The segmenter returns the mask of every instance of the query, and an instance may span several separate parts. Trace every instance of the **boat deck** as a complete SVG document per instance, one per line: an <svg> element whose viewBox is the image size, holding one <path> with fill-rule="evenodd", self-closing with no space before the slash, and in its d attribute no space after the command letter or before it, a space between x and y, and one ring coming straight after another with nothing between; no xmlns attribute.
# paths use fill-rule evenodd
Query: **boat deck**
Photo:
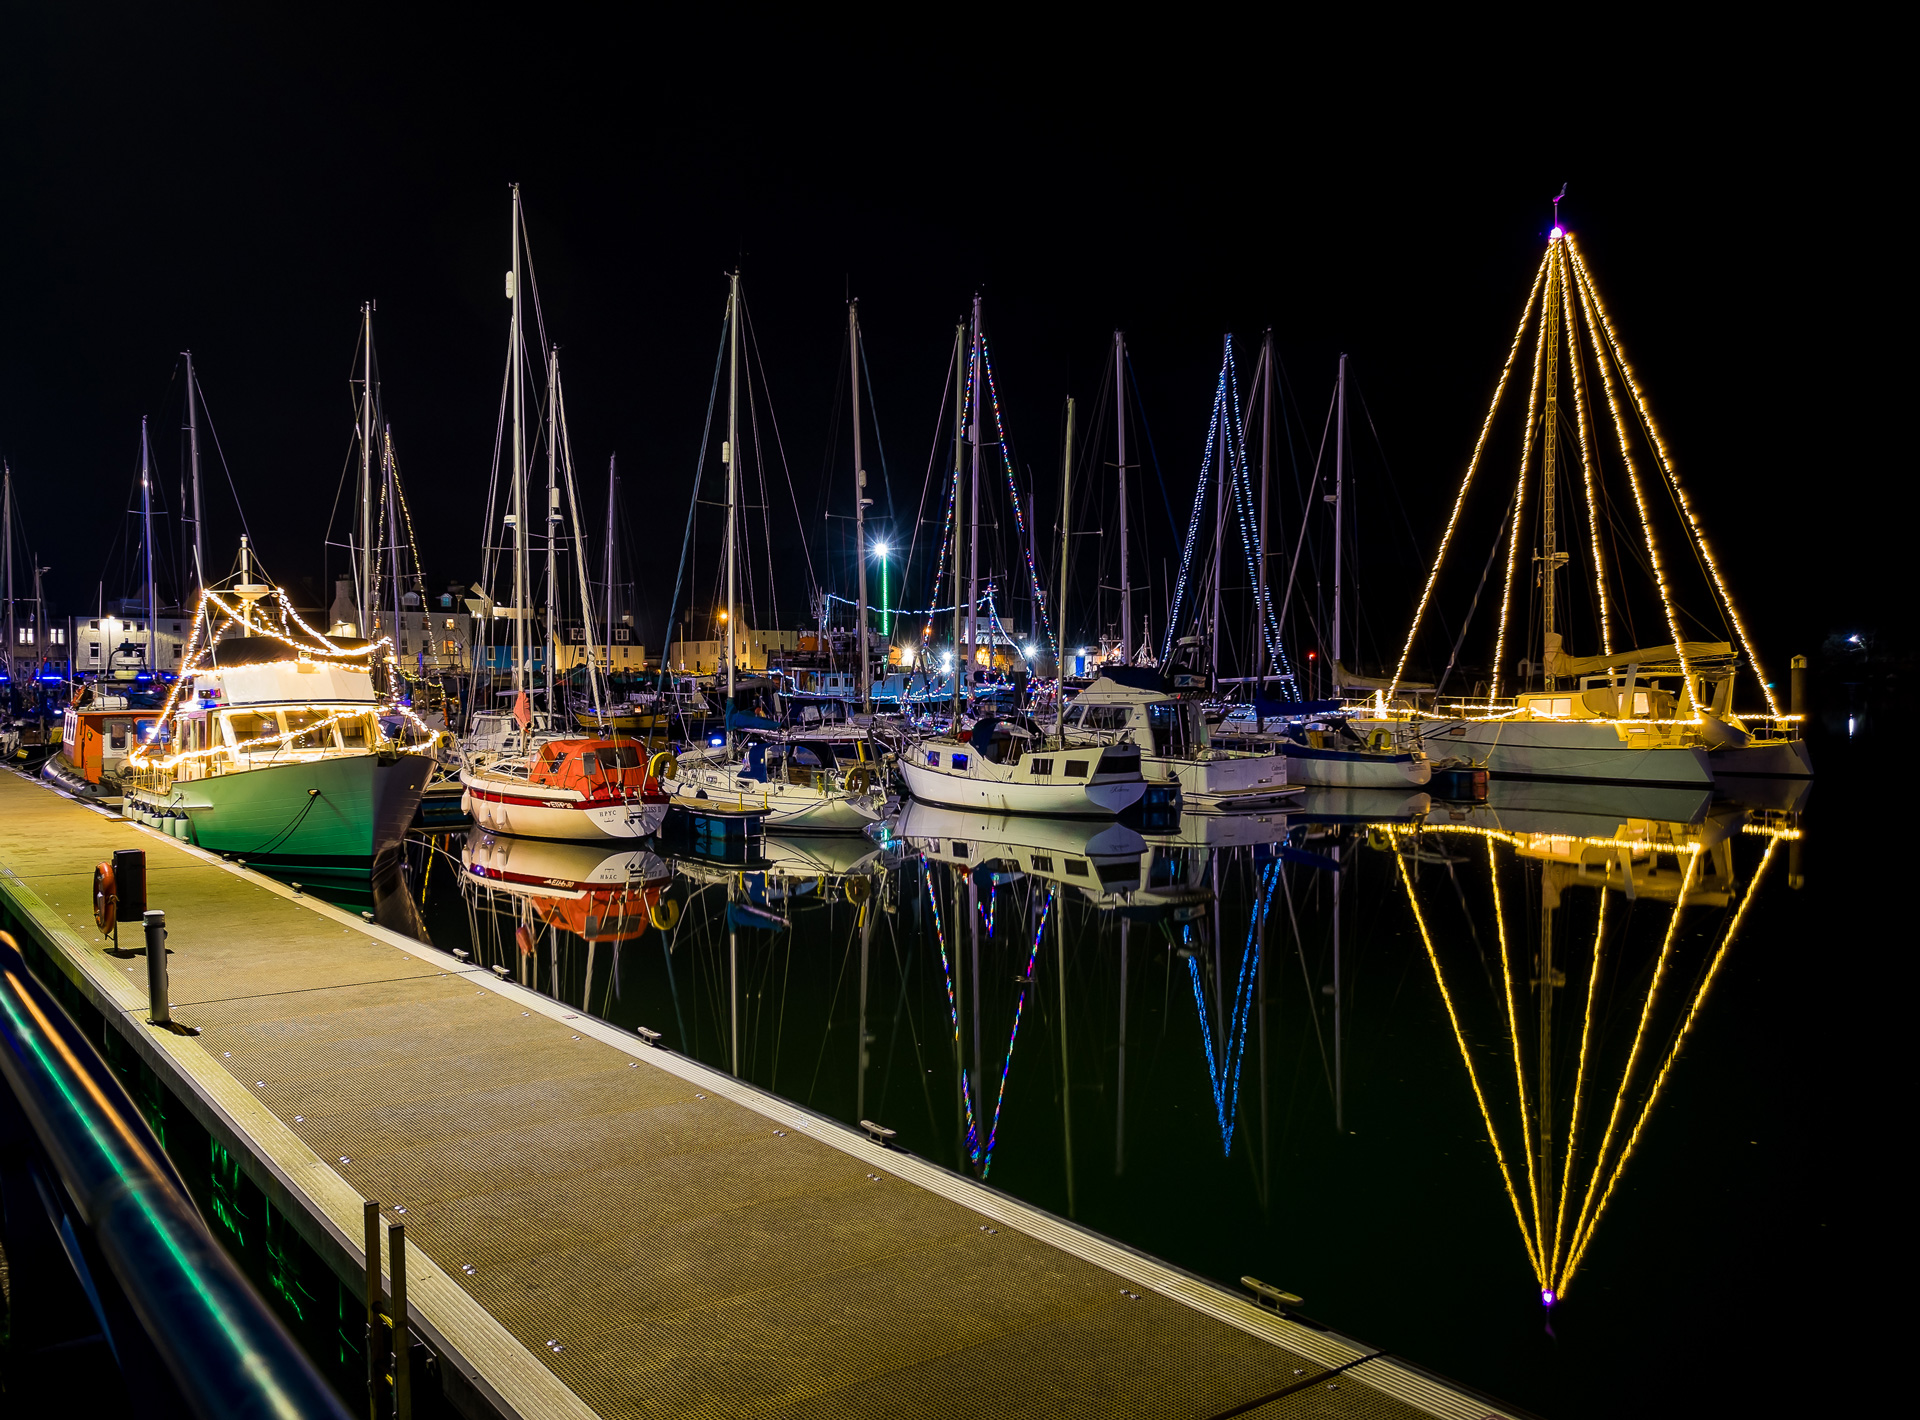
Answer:
<svg viewBox="0 0 1920 1420"><path fill-rule="evenodd" d="M465 1383L463 1410L521 1416L826 1415L1491 1416L1500 1410L1344 1339L1296 1324L1215 1287L603 1024L493 974L10 773L0 777L0 904L182 1099L343 1277L359 1275L363 1197L406 1226L414 1330ZM92 865L129 846L147 851L150 905L168 912L174 1016L204 1033L184 1038L146 1025L145 965L107 955L90 913Z"/></svg>

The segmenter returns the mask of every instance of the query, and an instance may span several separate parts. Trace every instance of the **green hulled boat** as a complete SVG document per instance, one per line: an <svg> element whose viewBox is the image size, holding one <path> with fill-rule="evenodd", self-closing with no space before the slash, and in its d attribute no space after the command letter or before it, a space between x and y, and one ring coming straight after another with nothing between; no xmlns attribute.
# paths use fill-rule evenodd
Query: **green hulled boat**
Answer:
<svg viewBox="0 0 1920 1420"><path fill-rule="evenodd" d="M386 643L340 642L263 616L255 605L271 588L244 585L233 589L237 610L218 593L208 593L196 628L223 621L237 634L196 645L153 738L130 755L122 780L126 814L210 850L256 862L298 869L361 871L400 845L434 769L431 735L406 716L408 733L395 740L384 731L371 669Z"/></svg>

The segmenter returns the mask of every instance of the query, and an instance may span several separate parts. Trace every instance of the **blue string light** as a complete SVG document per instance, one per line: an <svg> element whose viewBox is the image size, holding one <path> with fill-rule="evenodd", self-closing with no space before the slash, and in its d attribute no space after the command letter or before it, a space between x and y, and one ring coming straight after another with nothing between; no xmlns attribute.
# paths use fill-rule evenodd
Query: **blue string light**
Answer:
<svg viewBox="0 0 1920 1420"><path fill-rule="evenodd" d="M1034 976L1039 948L1056 890L1050 887L1033 939L1023 985L1017 1005L996 1097L994 1113L988 1136L981 1176L984 1181L989 1171L1015 1043L1022 1019L1025 1001Z"/></svg>
<svg viewBox="0 0 1920 1420"><path fill-rule="evenodd" d="M922 858L922 873L936 928L936 934L953 1026L954 1049L958 1060L962 1046L953 978L944 939L944 931L938 900L926 860ZM959 1075L966 1117L969 1157L976 1164L980 1162L981 1155L970 1087L963 1067Z"/></svg>

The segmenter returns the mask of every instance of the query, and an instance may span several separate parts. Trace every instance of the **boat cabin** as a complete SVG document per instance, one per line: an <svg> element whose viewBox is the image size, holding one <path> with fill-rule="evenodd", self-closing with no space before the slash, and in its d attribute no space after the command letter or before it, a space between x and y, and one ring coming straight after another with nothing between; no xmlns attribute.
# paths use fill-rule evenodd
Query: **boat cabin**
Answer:
<svg viewBox="0 0 1920 1420"><path fill-rule="evenodd" d="M643 795L648 788L645 748L635 741L606 738L573 737L550 739L540 744L528 771L529 783L577 791L588 797Z"/></svg>
<svg viewBox="0 0 1920 1420"><path fill-rule="evenodd" d="M1587 720L1646 719L1657 721L1675 719L1676 698L1674 693L1643 681L1631 684L1624 678L1597 676L1581 678L1579 689L1520 693L1514 701L1531 718Z"/></svg>
<svg viewBox="0 0 1920 1420"><path fill-rule="evenodd" d="M1109 740L1128 734L1146 752L1160 758L1184 758L1209 747L1210 735L1199 702L1177 697L1162 688L1157 672L1140 668L1108 667L1080 692L1068 709L1064 719L1065 729Z"/></svg>

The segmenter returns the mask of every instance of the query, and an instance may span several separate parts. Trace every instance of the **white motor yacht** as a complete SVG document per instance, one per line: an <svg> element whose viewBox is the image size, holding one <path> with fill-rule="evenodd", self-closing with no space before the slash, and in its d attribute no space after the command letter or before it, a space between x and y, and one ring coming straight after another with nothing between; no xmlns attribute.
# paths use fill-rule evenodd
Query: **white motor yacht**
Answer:
<svg viewBox="0 0 1920 1420"><path fill-rule="evenodd" d="M1170 693L1156 670L1108 664L1078 695L1063 716L1066 729L1089 739L1109 743L1128 740L1140 747L1141 774L1149 782L1177 786L1184 811L1217 811L1268 807L1298 792L1287 757L1270 749L1226 748L1212 742L1200 703Z"/></svg>
<svg viewBox="0 0 1920 1420"><path fill-rule="evenodd" d="M1068 817L1113 817L1141 800L1149 786L1142 774L1140 748L1131 742L1107 743L1081 736L1043 741L1021 726L989 716L976 721L964 740L947 734L918 741L899 754L898 768L916 802L1003 814L1029 814Z"/></svg>

